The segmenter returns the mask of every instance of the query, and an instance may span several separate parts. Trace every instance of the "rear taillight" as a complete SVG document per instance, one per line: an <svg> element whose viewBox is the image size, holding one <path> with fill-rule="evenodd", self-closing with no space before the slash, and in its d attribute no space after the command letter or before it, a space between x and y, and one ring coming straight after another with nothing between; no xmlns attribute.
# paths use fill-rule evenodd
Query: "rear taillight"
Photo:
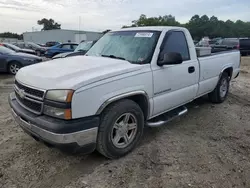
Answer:
<svg viewBox="0 0 250 188"><path fill-rule="evenodd" d="M239 44L235 47L238 49L240 49L240 45Z"/></svg>

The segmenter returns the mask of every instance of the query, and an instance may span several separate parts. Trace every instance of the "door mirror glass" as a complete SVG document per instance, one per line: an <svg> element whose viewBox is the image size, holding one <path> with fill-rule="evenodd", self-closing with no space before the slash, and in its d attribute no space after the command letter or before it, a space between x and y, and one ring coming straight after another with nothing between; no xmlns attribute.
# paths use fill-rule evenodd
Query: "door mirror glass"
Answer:
<svg viewBox="0 0 250 188"><path fill-rule="evenodd" d="M182 57L180 53L172 52L168 53L165 53L163 57L163 60L157 62L158 66L168 65L181 64L183 61Z"/></svg>

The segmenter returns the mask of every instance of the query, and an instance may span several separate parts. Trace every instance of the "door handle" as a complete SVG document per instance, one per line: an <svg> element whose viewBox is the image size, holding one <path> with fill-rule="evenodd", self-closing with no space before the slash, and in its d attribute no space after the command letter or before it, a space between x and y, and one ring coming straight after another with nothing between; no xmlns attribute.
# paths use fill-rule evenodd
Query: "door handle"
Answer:
<svg viewBox="0 0 250 188"><path fill-rule="evenodd" d="M195 72L195 67L193 66L189 67L188 68L188 72L191 73Z"/></svg>

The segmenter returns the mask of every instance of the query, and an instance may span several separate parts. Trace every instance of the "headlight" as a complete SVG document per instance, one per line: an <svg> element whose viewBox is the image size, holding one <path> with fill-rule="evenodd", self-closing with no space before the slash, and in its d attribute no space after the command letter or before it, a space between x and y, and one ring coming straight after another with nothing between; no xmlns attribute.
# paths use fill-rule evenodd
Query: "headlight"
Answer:
<svg viewBox="0 0 250 188"><path fill-rule="evenodd" d="M73 94L74 91L72 90L49 90L46 94L45 98L49 100L61 102L71 102Z"/></svg>
<svg viewBox="0 0 250 188"><path fill-rule="evenodd" d="M58 118L67 120L72 119L71 110L72 109L64 109L50 106L46 105L44 105L43 113L47 115L52 116Z"/></svg>
<svg viewBox="0 0 250 188"><path fill-rule="evenodd" d="M62 119L66 119L67 120L72 119L71 104L72 99L74 91L72 90L48 90L45 97L45 102L43 110L43 113L47 115Z"/></svg>

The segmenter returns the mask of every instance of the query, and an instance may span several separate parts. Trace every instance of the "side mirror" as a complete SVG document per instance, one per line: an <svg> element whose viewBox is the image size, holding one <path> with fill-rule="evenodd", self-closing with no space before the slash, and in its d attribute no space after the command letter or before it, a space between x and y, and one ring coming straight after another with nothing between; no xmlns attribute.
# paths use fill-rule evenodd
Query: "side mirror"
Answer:
<svg viewBox="0 0 250 188"><path fill-rule="evenodd" d="M163 60L158 61L157 64L159 66L168 65L181 64L183 61L182 57L180 53L172 52L168 53L165 53L163 57Z"/></svg>

